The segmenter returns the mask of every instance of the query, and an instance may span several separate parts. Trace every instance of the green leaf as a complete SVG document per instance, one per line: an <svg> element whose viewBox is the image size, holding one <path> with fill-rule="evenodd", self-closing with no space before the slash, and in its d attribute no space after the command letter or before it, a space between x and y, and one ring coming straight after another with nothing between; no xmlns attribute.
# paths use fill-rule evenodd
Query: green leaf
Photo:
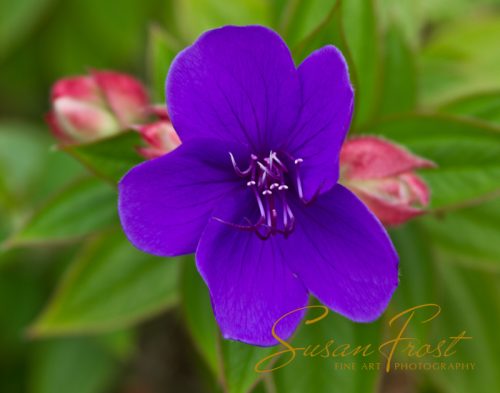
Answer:
<svg viewBox="0 0 500 393"><path fill-rule="evenodd" d="M212 371L216 374L219 370L217 351L217 343L219 332L213 314L207 288L197 270L194 262L191 257L186 259L183 263L181 271L181 285L180 289L181 295L181 301L184 317L195 344Z"/></svg>
<svg viewBox="0 0 500 393"><path fill-rule="evenodd" d="M414 306L431 303L441 306L441 314L426 324L412 322L405 337L416 337L416 345L430 344L434 345L443 339L450 343L451 338L465 331L473 339L460 341L453 349L457 352L446 357L421 359L411 358L404 352L397 354L398 361L408 362L425 361L456 365L474 363L474 370L442 370L422 372L419 379L427 378L433 380L439 392L452 393L463 393L471 391L484 393L498 390L500 381L496 372L500 363L500 346L496 337L498 329L500 305L499 298L499 275L455 264L455 257L437 252L441 242L418 223L413 223L391 233L401 259L401 274L400 285L391 303L399 312ZM397 332L393 331L389 337L394 337ZM461 238L466 242L466 232Z"/></svg>
<svg viewBox="0 0 500 393"><path fill-rule="evenodd" d="M472 118L484 120L500 126L500 91L496 90L482 93L477 93L456 99L441 106L439 110L440 112L469 117Z"/></svg>
<svg viewBox="0 0 500 393"><path fill-rule="evenodd" d="M416 0L403 1L397 0L378 0L379 10L378 17L384 30L389 30L396 20L401 34L405 35L401 39L409 42L412 47L418 47L422 37L421 30L429 15L425 12L428 5Z"/></svg>
<svg viewBox="0 0 500 393"><path fill-rule="evenodd" d="M444 250L456 260L478 268L500 271L500 243L498 239L498 223L500 223L500 199L498 198L482 204L435 217L425 217L421 223L437 248Z"/></svg>
<svg viewBox="0 0 500 393"><path fill-rule="evenodd" d="M83 172L80 166L64 154L51 148L54 143L46 127L35 124L19 121L1 121L0 126L0 182L4 187L5 194L0 194L0 206L3 198L9 198L12 205L22 208L24 204L31 205L44 199L75 176Z"/></svg>
<svg viewBox="0 0 500 393"><path fill-rule="evenodd" d="M254 24L269 25L271 12L267 0L243 0L230 2L223 0L177 0L175 9L179 27L187 41L192 41L202 33L207 30L230 24L237 25L249 25Z"/></svg>
<svg viewBox="0 0 500 393"><path fill-rule="evenodd" d="M359 125L364 123L371 118L374 114L375 107L379 99L380 92L380 88L379 84L382 71L382 53L380 28L376 15L376 8L374 0L347 0L342 2L342 18L345 35L355 68L356 76L355 115L354 124Z"/></svg>
<svg viewBox="0 0 500 393"><path fill-rule="evenodd" d="M142 162L144 159L140 157L136 150L142 143L140 136L135 132L131 132L122 133L112 137L92 143L65 147L63 149L70 154L79 160L92 172L101 177L116 184L126 172L134 166Z"/></svg>
<svg viewBox="0 0 500 393"><path fill-rule="evenodd" d="M342 27L342 22L341 5L340 1L336 1L329 10L321 24L320 24L313 30L309 34L305 35L303 39L293 46L292 53L297 64L301 62L314 51L326 45L334 45L341 50L346 58L350 62L349 52L347 48L347 43L345 39Z"/></svg>
<svg viewBox="0 0 500 393"><path fill-rule="evenodd" d="M383 78L381 92L380 102L378 110L378 115L384 115L403 112L408 112L415 107L417 99L417 74L415 60L415 56L399 25L393 22L389 27L385 35L384 57Z"/></svg>
<svg viewBox="0 0 500 393"><path fill-rule="evenodd" d="M422 101L426 106L433 107L437 104L452 100L457 97L482 91L500 88L500 74L498 70L498 64L500 60L500 55L498 49L498 39L500 32L500 17L496 16L468 17L466 21L461 21L442 29L436 33L422 52L420 61L422 68Z"/></svg>
<svg viewBox="0 0 500 393"><path fill-rule="evenodd" d="M79 256L73 263L57 289L55 294L45 310L31 329L31 333L36 336L58 335L106 331L130 326L142 320L160 312L174 304L177 299L177 273L178 267L176 261L154 257L140 252L133 247L119 230L99 237L86 245Z"/></svg>
<svg viewBox="0 0 500 393"><path fill-rule="evenodd" d="M290 47L294 47L325 24L334 8L338 8L339 4L339 0L310 0L306 1L300 0L285 0L281 1L273 1L273 6L274 24L277 30L286 41Z"/></svg>
<svg viewBox="0 0 500 393"><path fill-rule="evenodd" d="M44 205L25 223L23 227L6 242L6 246L12 247L17 246L55 243L79 238L90 233L108 228L117 221L116 205L117 201L116 191L108 184L93 178L87 178L76 182L68 187L51 199Z"/></svg>
<svg viewBox="0 0 500 393"><path fill-rule="evenodd" d="M0 61L4 59L10 51L33 31L34 27L46 11L55 0L3 0L0 4Z"/></svg>
<svg viewBox="0 0 500 393"><path fill-rule="evenodd" d="M434 273L433 262L433 256L431 248L432 243L425 232L418 226L416 222L411 222L402 227L396 228L390 231L391 238L399 256L399 285L389 305L389 309L388 314L395 315L410 308L420 305L434 303L437 295L437 281ZM409 329L423 342L427 341L431 326L428 324L410 324Z"/></svg>
<svg viewBox="0 0 500 393"><path fill-rule="evenodd" d="M155 100L164 103L165 101L165 84L166 76L172 61L178 52L182 49L182 45L159 26L153 25L149 30L148 53L148 68L150 84L152 86L153 96Z"/></svg>
<svg viewBox="0 0 500 393"><path fill-rule="evenodd" d="M44 157L47 153L48 145L47 140L40 136L40 129L34 125L17 122L4 122L0 124L0 176L3 180L5 187L5 191L18 198L27 193L40 174L40 169L44 164ZM29 161L24 157L30 157Z"/></svg>
<svg viewBox="0 0 500 393"><path fill-rule="evenodd" d="M32 361L29 393L53 393L57 392L72 393L101 393L108 390L118 372L118 363L109 352L94 338L69 338L64 339L50 340L39 344Z"/></svg>
<svg viewBox="0 0 500 393"><path fill-rule="evenodd" d="M422 170L421 174L431 187L431 208L439 210L461 207L495 195L500 191L500 129L450 116L434 115L405 115L386 120L366 127L361 132L368 134L378 134L405 146L418 155L434 161L439 167L432 169Z"/></svg>
<svg viewBox="0 0 500 393"><path fill-rule="evenodd" d="M183 310L188 328L199 351L220 383L229 393L242 393L249 392L262 376L254 371L255 364L261 359L268 355L272 349L252 346L242 343L222 339L219 332L211 307L207 288L197 271L194 262L190 260L184 262L181 289Z"/></svg>
<svg viewBox="0 0 500 393"><path fill-rule="evenodd" d="M332 386L337 391L344 393L363 393L375 391L378 379L379 373L376 369L370 370L362 369L363 364L380 362L380 356L376 348L382 339L382 325L381 320L370 324L361 324L353 322L331 311L325 318L313 324L303 324L293 340L287 340L296 348L311 346L310 350L318 346L316 351L320 351L329 340L335 340L331 346L329 356L325 357L325 352L314 357L304 355L303 351L298 352L295 359L289 364L273 372L277 392L298 393L306 392L315 393L332 393ZM364 346L370 344L374 354L363 357L359 355L346 358L332 356L334 350L344 344L349 344L352 348L359 345ZM305 318L311 320L316 318L323 312L311 309ZM343 364L348 364L356 369L344 370L337 368Z"/></svg>
<svg viewBox="0 0 500 393"><path fill-rule="evenodd" d="M38 56L37 64L46 70L48 81L54 80L68 74L80 74L85 73L87 67L106 68L114 68L127 72L134 72L141 61L136 61L143 54L145 28L151 19L158 17L161 5L156 0L122 0L118 3L111 1L104 2L99 0L74 0L59 2L51 15L50 23L46 24L39 37L34 38L36 52L37 45L44 48L43 56ZM120 17L113 17L118 11Z"/></svg>
<svg viewBox="0 0 500 393"><path fill-rule="evenodd" d="M28 260L29 256L30 267L34 259L33 256L23 252L23 255L18 256L19 263L9 268L2 267L0 274L0 321L0 351L2 354L2 360L8 360L4 363L10 363L8 359L12 360L17 357L27 344L26 338L21 334L36 315L42 305L45 295L44 291L46 283L32 270L22 266L23 262L20 260ZM41 263L40 259L34 262ZM0 386L2 386L2 382L0 377Z"/></svg>
<svg viewBox="0 0 500 393"><path fill-rule="evenodd" d="M498 372L500 365L500 343L498 339L498 331L500 310L499 275L483 272L457 265L450 258L437 260L435 265L436 269L435 273L439 280L440 293L435 301L442 309L441 315L432 321L434 334L432 341L436 342L441 339L456 335L465 330L468 336L473 338L459 342L455 348L456 353L450 357L439 359L447 363L475 363L475 370L440 371L428 372L442 392L451 393L464 393L473 391L479 393L495 392L500 390L500 376Z"/></svg>

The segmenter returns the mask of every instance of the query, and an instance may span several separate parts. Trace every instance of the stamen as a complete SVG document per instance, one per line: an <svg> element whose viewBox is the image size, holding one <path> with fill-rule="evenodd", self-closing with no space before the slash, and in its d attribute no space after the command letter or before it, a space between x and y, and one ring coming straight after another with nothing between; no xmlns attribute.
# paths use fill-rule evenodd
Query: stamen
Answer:
<svg viewBox="0 0 500 393"><path fill-rule="evenodd" d="M304 200L302 185L300 173L299 168L300 168L300 164L302 164L303 160L302 158L298 158L294 160L294 162L296 169L296 179L297 191L298 195L301 200Z"/></svg>
<svg viewBox="0 0 500 393"><path fill-rule="evenodd" d="M254 165L253 166L253 161L246 170L242 171L238 166L235 159L233 154L230 152L229 151L230 158L234 169L237 174L241 177L243 177L249 174L252 170Z"/></svg>
<svg viewBox="0 0 500 393"><path fill-rule="evenodd" d="M286 173L288 172L288 169L286 167L279 159L276 155L275 153L274 156L274 160L279 166L282 171Z"/></svg>
<svg viewBox="0 0 500 393"><path fill-rule="evenodd" d="M282 234L286 238L292 233L295 227L295 217L287 201L287 196L289 189L289 185L287 184L289 171L285 164L280 160L276 152L271 151L268 156L260 159L255 154L251 154L248 168L244 170L239 169L233 154L229 153L232 165L235 171L239 176L248 178L246 184L252 191L258 206L260 216L254 224L247 218L242 219L249 225L232 224L218 218L214 218L219 221L239 229L246 230L252 230L260 239L267 240L271 235ZM304 200L302 185L299 168L303 161L302 158L293 159L292 157L287 156L295 167L295 188L300 199Z"/></svg>

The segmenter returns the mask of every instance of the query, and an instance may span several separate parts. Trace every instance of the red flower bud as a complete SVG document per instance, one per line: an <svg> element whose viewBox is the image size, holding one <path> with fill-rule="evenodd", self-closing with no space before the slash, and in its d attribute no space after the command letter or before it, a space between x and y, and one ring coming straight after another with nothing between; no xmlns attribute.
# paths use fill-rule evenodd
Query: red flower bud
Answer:
<svg viewBox="0 0 500 393"><path fill-rule="evenodd" d="M141 134L146 146L137 148L139 152L144 158L151 159L159 157L173 150L181 144L181 142L169 118L167 111L164 106L154 106L150 109L150 113L156 116L157 120L148 124L137 125L133 127Z"/></svg>
<svg viewBox="0 0 500 393"><path fill-rule="evenodd" d="M109 71L93 71L90 75L61 79L53 85L51 98L52 109L48 114L46 119L56 138L65 144L87 142L115 134L128 128L131 124L143 121L147 115L147 107L149 103L146 91L140 82L128 75Z"/></svg>
<svg viewBox="0 0 500 393"><path fill-rule="evenodd" d="M415 169L432 167L436 165L430 161L414 155L402 147L376 137L358 137L346 141L340 155L341 181L362 199L385 225L397 225L425 212L425 208L429 202L429 190L424 181L413 172Z"/></svg>

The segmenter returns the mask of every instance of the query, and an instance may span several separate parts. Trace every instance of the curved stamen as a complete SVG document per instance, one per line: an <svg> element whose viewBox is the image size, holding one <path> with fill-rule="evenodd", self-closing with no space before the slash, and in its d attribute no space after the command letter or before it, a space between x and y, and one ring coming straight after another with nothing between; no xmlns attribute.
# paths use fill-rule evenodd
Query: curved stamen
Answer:
<svg viewBox="0 0 500 393"><path fill-rule="evenodd" d="M276 152L271 151L268 156L260 160L256 155L252 154L250 160L248 167L244 170L239 169L233 154L229 153L232 165L238 176L248 178L246 184L252 191L256 200L259 212L259 218L254 224L248 218L244 218L248 225L233 224L216 217L216 220L243 230L253 230L259 238L264 240L275 234L282 234L286 238L294 231L296 219L287 201L287 193L289 189L287 182L289 171L286 165L281 161ZM303 192L300 171L300 166L303 161L301 158L294 159L290 156L286 156L293 164L295 168L295 189L301 201L305 202Z"/></svg>
<svg viewBox="0 0 500 393"><path fill-rule="evenodd" d="M256 160L252 160L248 168L247 169L242 171L238 166L235 159L233 154L230 151L229 153L230 157L233 167L235 171L239 176L244 177L248 175L252 170L254 165L254 161Z"/></svg>

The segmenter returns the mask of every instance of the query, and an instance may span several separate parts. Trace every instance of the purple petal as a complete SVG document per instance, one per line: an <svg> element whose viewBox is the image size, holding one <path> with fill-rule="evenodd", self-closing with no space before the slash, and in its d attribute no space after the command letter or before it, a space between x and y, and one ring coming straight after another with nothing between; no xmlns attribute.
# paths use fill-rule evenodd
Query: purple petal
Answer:
<svg viewBox="0 0 500 393"><path fill-rule="evenodd" d="M252 146L254 153L269 153L270 148L283 139L294 125L300 110L300 85L298 75L288 48L279 36L270 29L259 26L238 27L234 26L227 26L204 33L194 44L181 52L174 61L169 71L166 86L167 106L174 126L182 141L203 137L209 137L240 142Z"/></svg>
<svg viewBox="0 0 500 393"><path fill-rule="evenodd" d="M295 158L302 158L301 173L305 199L311 199L318 190L325 192L335 185L339 176L339 158L340 150L346 136L352 118L354 97L346 62L341 52L333 46L326 46L312 53L300 66L298 70L302 87L303 105L300 119L294 131L287 141L285 149Z"/></svg>
<svg viewBox="0 0 500 393"><path fill-rule="evenodd" d="M123 228L130 241L138 248L146 252L161 256L172 256L194 252L201 234L207 224L215 205L232 191L244 186L241 179L234 172L228 152L232 151L236 155L248 156L248 152L241 153L232 146L215 141L201 139L184 143L174 151L157 159L145 162L135 167L126 174L119 184L119 213Z"/></svg>
<svg viewBox="0 0 500 393"><path fill-rule="evenodd" d="M286 256L291 269L298 275L310 292L331 309L355 321L368 322L378 318L385 309L398 283L398 257L384 228L376 218L355 195L341 185L336 185L333 189L322 195L310 206L294 205L297 221L297 228L287 241Z"/></svg>
<svg viewBox="0 0 500 393"><path fill-rule="evenodd" d="M215 316L225 338L242 341L251 344L264 346L278 344L272 334L273 324L282 316L307 304L308 297L307 292L301 281L294 276L287 266L283 251L284 241L282 237L272 237L264 242L254 232L241 230L212 219L203 234L196 253L196 258L198 269L209 288ZM224 201L213 215L232 223L248 225L243 218L255 219L255 201L252 195L242 193L237 197ZM295 312L278 323L275 331L281 339L286 339L292 334L303 316L303 312Z"/></svg>

